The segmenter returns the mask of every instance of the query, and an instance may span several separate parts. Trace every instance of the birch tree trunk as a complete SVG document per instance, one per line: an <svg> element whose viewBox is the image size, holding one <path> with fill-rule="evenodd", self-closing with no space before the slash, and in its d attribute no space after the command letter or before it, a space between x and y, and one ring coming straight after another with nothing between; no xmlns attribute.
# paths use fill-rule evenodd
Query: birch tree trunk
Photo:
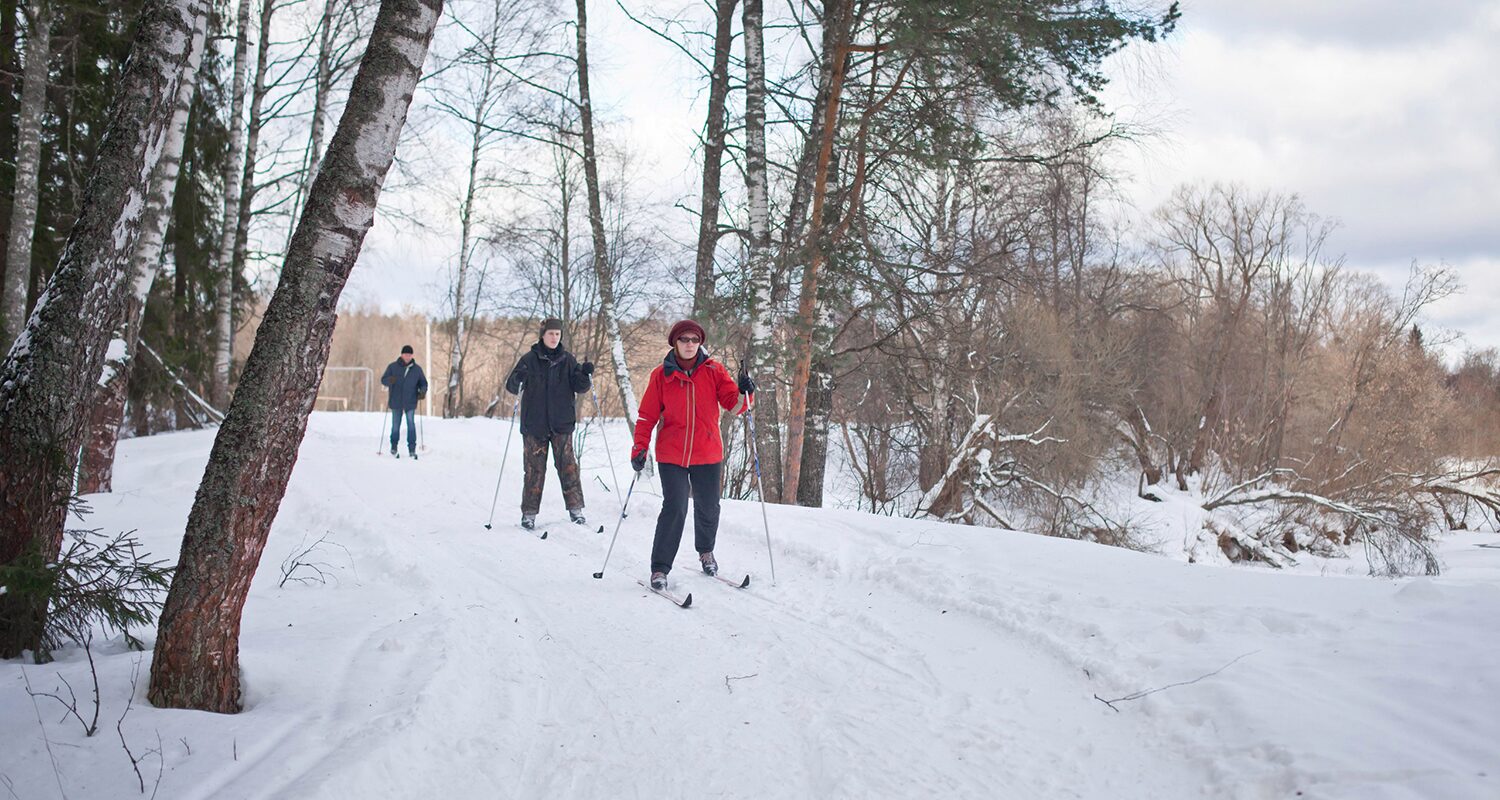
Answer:
<svg viewBox="0 0 1500 800"><path fill-rule="evenodd" d="M160 267L164 240L179 174L187 124L202 58L207 22L207 14L200 17L193 38L184 78L180 83L170 128L170 136L156 167L142 217L140 238L131 261L131 290L110 343L90 416L88 439L81 455L78 494L112 492L112 467L127 400L129 383L139 339L140 325L149 293Z"/></svg>
<svg viewBox="0 0 1500 800"><path fill-rule="evenodd" d="M701 184L700 223L696 250L693 316L702 323L712 312L711 306L714 295L714 255L719 237L718 224L721 196L720 190L722 158L725 147L726 101L729 88L728 62L732 45L732 24L737 0L716 0L716 27L704 145L704 164Z"/></svg>
<svg viewBox="0 0 1500 800"><path fill-rule="evenodd" d="M301 206L309 192L319 167L322 154L326 112L333 81L333 26L337 0L325 0L324 9L319 22L314 85L314 94L306 166L299 179L299 185L292 202L290 238L300 217Z"/></svg>
<svg viewBox="0 0 1500 800"><path fill-rule="evenodd" d="M763 0L745 0L742 11L746 72L746 176L749 201L749 281L751 333L748 358L753 375L758 379L758 390L753 412L757 419L755 444L761 472L761 488L767 500L779 500L781 496L781 456L778 401L777 361L773 346L772 260L769 215L765 104L766 94L763 25Z"/></svg>
<svg viewBox="0 0 1500 800"><path fill-rule="evenodd" d="M309 162L303 185L310 189L320 165L328 97L332 90L332 30L336 0L326 0L319 30L319 44L317 60L314 104L310 136Z"/></svg>
<svg viewBox="0 0 1500 800"><path fill-rule="evenodd" d="M228 129L228 153L223 174L224 203L219 245L215 262L218 278L215 294L215 349L211 385L211 400L218 408L226 407L229 397L229 375L232 353L233 321L233 248L240 189L243 136L242 120L245 102L245 88L248 64L249 9L251 0L239 0L234 67L231 88L232 97Z"/></svg>
<svg viewBox="0 0 1500 800"><path fill-rule="evenodd" d="M952 332L956 330L952 316L952 303L940 300L933 311L930 328L934 334L927 340L933 352L935 365L929 372L931 391L926 409L915 414L914 419L919 434L918 451L918 487L925 493L941 478L951 459L953 442L952 417L953 396L951 375L954 369L951 344ZM945 165L939 175L936 190L936 213L932 227L935 237L929 252L933 270L937 274L935 295L940 298L956 297L957 283L952 277L958 208L958 191L952 170Z"/></svg>
<svg viewBox="0 0 1500 800"><path fill-rule="evenodd" d="M21 59L19 13L19 0L0 0L0 154L14 154L16 150L16 121L20 101L23 66ZM8 249L9 222L12 210L14 185L14 162L11 163L0 162L0 185L8 185L12 192L0 194L0 255ZM3 277L5 270L4 258L0 256L0 296L4 290ZM0 349L9 344L9 338L0 341ZM0 310L0 321L4 311ZM0 323L0 331L5 329Z"/></svg>
<svg viewBox="0 0 1500 800"><path fill-rule="evenodd" d="M45 101L50 54L51 0L40 0L27 13L28 20L22 88L18 117L18 141L16 155L16 173L6 253L4 284L0 299L0 344L8 347L26 324L25 309L32 257L32 244L37 215L40 156L40 130Z"/></svg>
<svg viewBox="0 0 1500 800"><path fill-rule="evenodd" d="M101 138L76 221L57 265L23 330L0 365L0 515L0 564L9 564L26 554L47 559L55 558L61 544L67 502L87 416L87 404L78 400L91 395L103 364L115 314L129 288L130 262L138 240L150 179L165 144L199 18L206 13L207 0L145 0L130 53L115 89L109 124ZM9 591L0 595L0 659L37 647L45 623L46 603L33 595Z"/></svg>
<svg viewBox="0 0 1500 800"><path fill-rule="evenodd" d="M637 403L634 395L619 322L612 276L609 266L596 153L587 56L587 0L576 0L577 16L576 30L580 120L583 144L583 160L589 217L592 232L593 262L600 298L600 316L608 336L623 408L628 422L633 423L637 415Z"/></svg>
<svg viewBox="0 0 1500 800"><path fill-rule="evenodd" d="M442 6L441 0L383 0L346 106L289 247L278 285L268 307L228 414L220 428L188 521L178 569L161 617L148 694L153 705L233 713L242 709L237 640L245 599L293 467L329 354L337 302L373 220L379 194L395 150Z"/></svg>
<svg viewBox="0 0 1500 800"><path fill-rule="evenodd" d="M268 92L267 81L272 20L278 0L262 0L255 72L249 96L249 115L243 164L232 248L231 275L242 275L247 260L248 232L252 217L253 200L259 188L255 183L255 175L261 129L264 124L264 102Z"/></svg>
<svg viewBox="0 0 1500 800"><path fill-rule="evenodd" d="M814 334L815 355L811 365L804 444L796 501L799 506L822 507L827 453L828 434L832 408L834 384L832 360L826 355L832 343L830 334L833 324L830 315L824 314Z"/></svg>
<svg viewBox="0 0 1500 800"><path fill-rule="evenodd" d="M472 320L470 290L474 246L473 223L481 183L484 152L497 135L488 122L503 89L498 83L498 59L503 58L501 35L507 16L500 0L495 0L484 36L477 44L479 49L477 85L470 83L464 98L466 105L461 111L457 104L445 105L451 114L468 124L471 148L465 190L460 205L460 250L453 294L454 332L450 350L447 389L444 398L444 417L453 417L459 413L463 399L464 361L469 347L469 327ZM482 274L474 291L476 297L482 288Z"/></svg>
<svg viewBox="0 0 1500 800"><path fill-rule="evenodd" d="M449 372L444 404L444 418L456 416L461 400L463 369L463 355L465 351L466 325L466 293L471 251L471 241L472 220L480 160L480 150L484 133L482 112L474 117L471 133L471 153L466 188L460 211L461 231L458 270L454 292L455 329L450 352Z"/></svg>

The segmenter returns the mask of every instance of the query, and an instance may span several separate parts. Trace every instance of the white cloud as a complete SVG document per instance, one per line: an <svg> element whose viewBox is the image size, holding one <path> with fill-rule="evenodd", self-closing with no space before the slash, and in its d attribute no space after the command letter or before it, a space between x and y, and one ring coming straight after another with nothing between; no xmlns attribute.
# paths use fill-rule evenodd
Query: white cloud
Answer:
<svg viewBox="0 0 1500 800"><path fill-rule="evenodd" d="M1103 98L1121 117L1162 131L1121 156L1125 195L1143 212L1155 207L1178 183L1218 180L1301 194L1311 209L1342 224L1331 245L1355 268L1369 269L1398 287L1412 261L1450 264L1467 289L1432 310L1432 324L1463 330L1473 345L1500 345L1500 318L1489 313L1500 301L1500 97L1491 86L1500 69L1500 2L1377 0L1187 0L1180 29L1162 46L1132 46L1112 63L1116 79ZM614 3L591 4L590 26L596 105L608 125L604 137L631 150L645 183L634 187L665 205L682 198L691 206L697 192L696 132L702 127L704 84L692 63L672 46L626 19ZM436 306L447 266L456 250L456 234L409 234L379 220L350 285L349 296L385 307ZM706 28L707 7L684 0L661 0L650 5L658 15L691 17ZM690 233L696 223L685 210L664 210L664 223ZM798 53L795 43L782 42L787 55Z"/></svg>
<svg viewBox="0 0 1500 800"><path fill-rule="evenodd" d="M1398 283L1410 262L1449 264L1469 287L1464 294L1434 309L1435 322L1464 330L1474 344L1500 345L1500 329L1481 309L1500 306L1500 210L1500 101L1491 85L1500 68L1500 49L1491 46L1500 30L1500 3L1298 2L1267 3L1198 2L1185 5L1182 27L1169 45L1144 59L1128 54L1116 61L1116 81L1104 98L1127 119L1147 120L1165 134L1124 156L1120 164L1131 177L1124 191L1142 210L1156 206L1181 182L1235 181L1253 188L1300 193L1313 211L1341 222L1332 249L1348 253L1351 263Z"/></svg>

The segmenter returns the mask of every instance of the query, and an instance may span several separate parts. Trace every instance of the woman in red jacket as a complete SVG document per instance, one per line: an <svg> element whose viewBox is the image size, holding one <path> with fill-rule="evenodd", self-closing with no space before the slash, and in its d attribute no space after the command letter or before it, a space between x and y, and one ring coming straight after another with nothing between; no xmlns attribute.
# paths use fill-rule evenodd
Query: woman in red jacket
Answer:
<svg viewBox="0 0 1500 800"><path fill-rule="evenodd" d="M713 554L719 518L720 479L723 448L719 430L720 407L738 415L751 407L755 385L748 375L741 374L737 382L723 365L710 358L702 346L705 336L702 326L691 320L681 320L672 327L667 338L672 349L650 375L636 423L631 462L637 473L644 468L653 428L659 428L655 452L662 484L663 504L657 522L651 562L651 587L663 590L681 541L690 487L694 502L695 544L704 572L713 576L718 570Z"/></svg>

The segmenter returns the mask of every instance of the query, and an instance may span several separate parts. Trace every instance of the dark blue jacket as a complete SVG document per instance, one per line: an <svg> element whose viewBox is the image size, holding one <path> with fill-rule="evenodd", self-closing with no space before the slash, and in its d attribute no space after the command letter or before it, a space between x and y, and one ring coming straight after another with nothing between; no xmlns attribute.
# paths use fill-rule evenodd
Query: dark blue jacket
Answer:
<svg viewBox="0 0 1500 800"><path fill-rule="evenodd" d="M590 391L591 377L583 372L574 356L560 345L555 351L549 351L539 342L521 357L506 381L506 390L512 394L520 393L524 386L520 412L520 428L523 435L539 438L573 432L576 422L575 394Z"/></svg>
<svg viewBox="0 0 1500 800"><path fill-rule="evenodd" d="M425 397L428 390L428 383L420 366L413 360L409 365L404 364L399 358L388 366L381 380L382 385L388 386L388 409L413 410L417 407L418 398Z"/></svg>

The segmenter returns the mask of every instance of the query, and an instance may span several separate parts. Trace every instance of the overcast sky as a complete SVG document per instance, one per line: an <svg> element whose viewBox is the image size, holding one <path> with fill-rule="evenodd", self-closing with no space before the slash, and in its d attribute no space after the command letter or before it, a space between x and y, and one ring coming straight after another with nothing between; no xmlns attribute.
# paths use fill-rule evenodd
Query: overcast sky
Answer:
<svg viewBox="0 0 1500 800"><path fill-rule="evenodd" d="M1463 334L1463 344L1500 347L1500 218L1500 96L1493 87L1500 68L1500 0L1256 0L1185 0L1179 30L1164 44L1134 49L1111 64L1114 82L1103 99L1123 120L1147 124L1159 133L1119 156L1123 192L1145 213L1182 182L1236 181L1254 189L1298 192L1312 211L1341 223L1329 247L1348 256L1349 267L1373 271L1398 287L1413 262L1448 265L1458 273L1465 290L1432 310L1428 324ZM690 240L697 223L687 212L670 210L673 200L695 205L698 170L692 151L695 129L702 124L701 87L683 55L626 20L612 1L591 4L590 35L597 104L610 124L607 134L633 150L650 185L639 187L663 206L666 221L683 226L679 240ZM415 237L381 220L350 283L346 303L435 308L446 263L456 249L456 236ZM703 14L703 4L666 0L651 5ZM633 10L647 4L626 0Z"/></svg>
<svg viewBox="0 0 1500 800"><path fill-rule="evenodd" d="M1181 26L1168 43L1138 57L1121 57L1106 101L1124 118L1152 122L1162 134L1123 156L1127 194L1143 209L1157 206L1177 183L1195 181L1237 181L1253 188L1300 193L1310 210L1341 223L1330 249L1347 254L1349 267L1373 271L1399 287L1413 262L1448 265L1457 272L1465 290L1431 310L1430 323L1464 334L1468 345L1500 347L1500 199L1500 96L1494 88L1500 69L1500 1L1320 0L1185 0Z"/></svg>

